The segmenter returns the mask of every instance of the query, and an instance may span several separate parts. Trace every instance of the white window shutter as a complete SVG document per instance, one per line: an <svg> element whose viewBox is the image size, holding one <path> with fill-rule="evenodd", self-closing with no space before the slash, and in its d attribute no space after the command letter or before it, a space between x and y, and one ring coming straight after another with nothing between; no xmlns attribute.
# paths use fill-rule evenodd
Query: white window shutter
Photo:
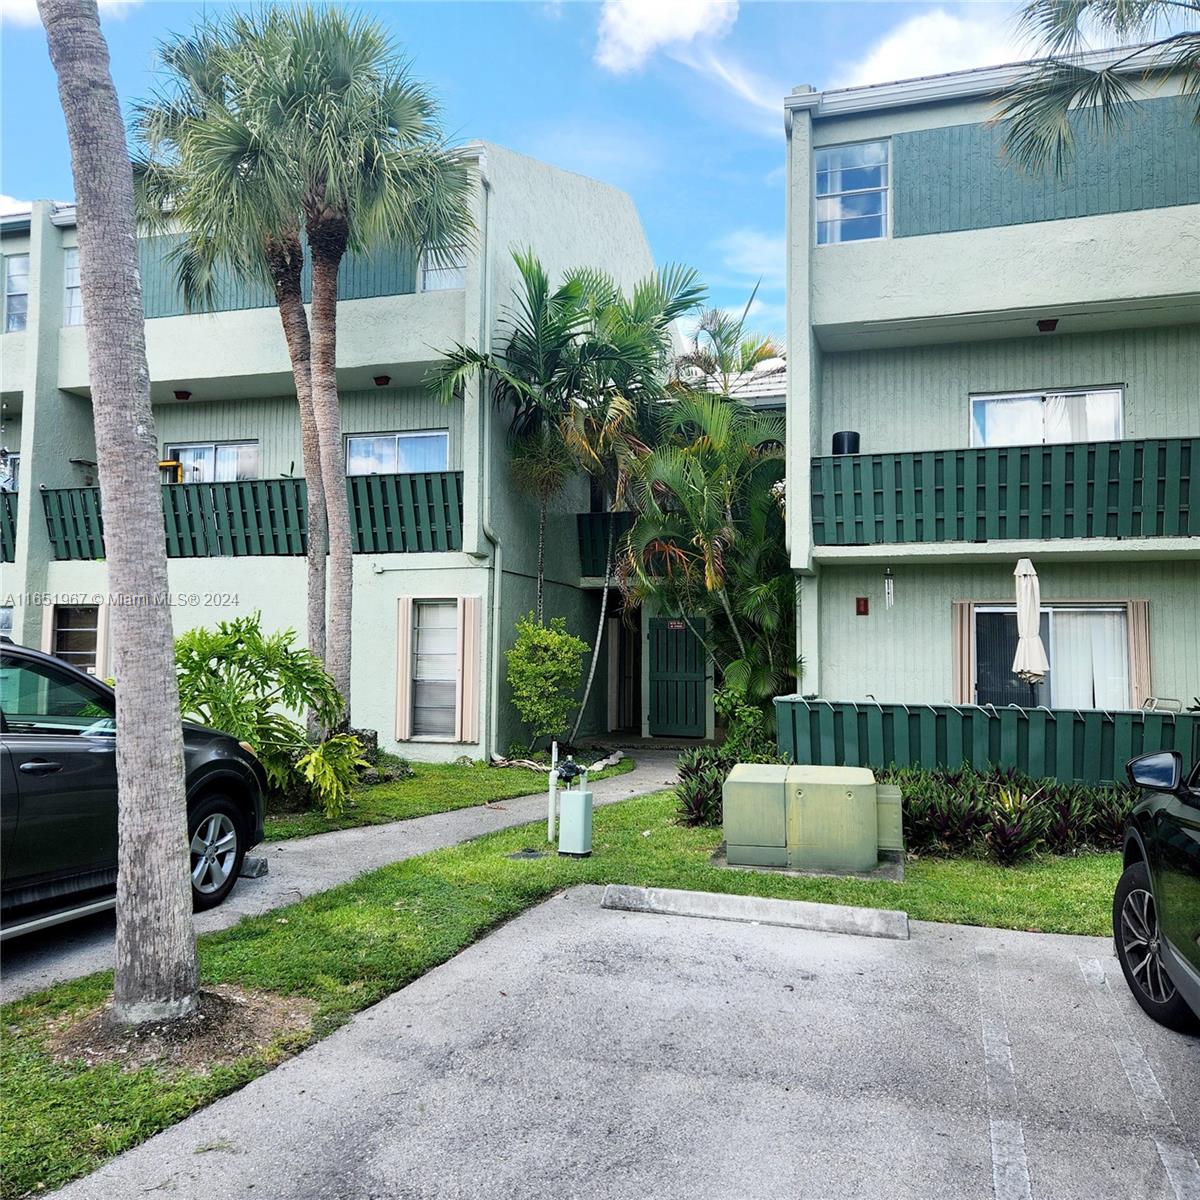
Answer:
<svg viewBox="0 0 1200 1200"><path fill-rule="evenodd" d="M411 739L412 721L412 656L413 600L412 596L400 596L398 600L397 631L395 736L399 742Z"/></svg>
<svg viewBox="0 0 1200 1200"><path fill-rule="evenodd" d="M475 596L458 598L458 685L456 699L456 741L475 744L479 738L480 625L480 598Z"/></svg>

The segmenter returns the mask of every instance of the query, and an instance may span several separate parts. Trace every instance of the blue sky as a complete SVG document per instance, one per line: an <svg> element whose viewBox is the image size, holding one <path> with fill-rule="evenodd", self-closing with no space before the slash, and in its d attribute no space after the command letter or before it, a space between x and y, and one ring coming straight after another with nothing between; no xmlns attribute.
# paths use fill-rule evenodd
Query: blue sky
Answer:
<svg viewBox="0 0 1200 1200"><path fill-rule="evenodd" d="M706 0L535 0L531 1L395 0L358 6L384 21L443 100L448 128L459 139L485 138L612 183L632 192L658 262L683 261L701 270L716 304L741 307L758 279L762 280L753 323L764 332L783 333L783 95L799 82L821 87L881 81L1011 60L1022 55L1011 3L886 3ZM19 199L72 197L72 186L65 130L34 0L3 0L0 192ZM100 0L117 89L126 104L144 94L152 84L152 51L159 40L218 10L220 5L160 0Z"/></svg>

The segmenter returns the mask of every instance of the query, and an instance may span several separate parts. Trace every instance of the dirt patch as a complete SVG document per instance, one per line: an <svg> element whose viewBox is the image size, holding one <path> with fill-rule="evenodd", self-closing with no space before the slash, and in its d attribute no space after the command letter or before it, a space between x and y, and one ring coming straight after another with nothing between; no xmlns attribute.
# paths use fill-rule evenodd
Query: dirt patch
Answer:
<svg viewBox="0 0 1200 1200"><path fill-rule="evenodd" d="M90 1067L113 1062L130 1071L151 1065L183 1068L198 1074L269 1049L283 1056L302 1045L311 1031L315 1003L307 999L241 989L227 984L201 990L198 1009L183 1021L162 1023L152 1022L126 1030L114 1029L107 1020L111 1005L61 1019L51 1027L46 1045L55 1059L60 1062L84 1060Z"/></svg>

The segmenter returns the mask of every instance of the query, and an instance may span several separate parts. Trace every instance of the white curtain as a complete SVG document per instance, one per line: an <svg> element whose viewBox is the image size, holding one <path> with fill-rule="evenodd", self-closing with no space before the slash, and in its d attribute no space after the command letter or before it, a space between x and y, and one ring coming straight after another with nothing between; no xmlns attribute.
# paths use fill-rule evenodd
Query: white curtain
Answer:
<svg viewBox="0 0 1200 1200"><path fill-rule="evenodd" d="M1050 393L1045 396L1045 443L1119 440L1122 436L1121 423L1121 392L1116 390L1076 393Z"/></svg>
<svg viewBox="0 0 1200 1200"><path fill-rule="evenodd" d="M972 403L972 445L977 446L1006 446L1040 444L1043 440L1042 400L1040 396L975 398Z"/></svg>
<svg viewBox="0 0 1200 1200"><path fill-rule="evenodd" d="M1051 626L1051 669L1052 703L1055 707L1122 709L1130 707L1129 653L1126 614L1115 611L1055 610Z"/></svg>

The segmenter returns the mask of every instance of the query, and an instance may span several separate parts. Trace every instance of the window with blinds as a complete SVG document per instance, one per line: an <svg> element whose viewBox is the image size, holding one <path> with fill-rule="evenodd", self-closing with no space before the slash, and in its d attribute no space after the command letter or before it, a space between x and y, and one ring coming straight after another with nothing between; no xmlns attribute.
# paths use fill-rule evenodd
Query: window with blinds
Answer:
<svg viewBox="0 0 1200 1200"><path fill-rule="evenodd" d="M457 601L418 601L413 602L412 663L412 737L454 738L456 733L458 660L459 640Z"/></svg>

